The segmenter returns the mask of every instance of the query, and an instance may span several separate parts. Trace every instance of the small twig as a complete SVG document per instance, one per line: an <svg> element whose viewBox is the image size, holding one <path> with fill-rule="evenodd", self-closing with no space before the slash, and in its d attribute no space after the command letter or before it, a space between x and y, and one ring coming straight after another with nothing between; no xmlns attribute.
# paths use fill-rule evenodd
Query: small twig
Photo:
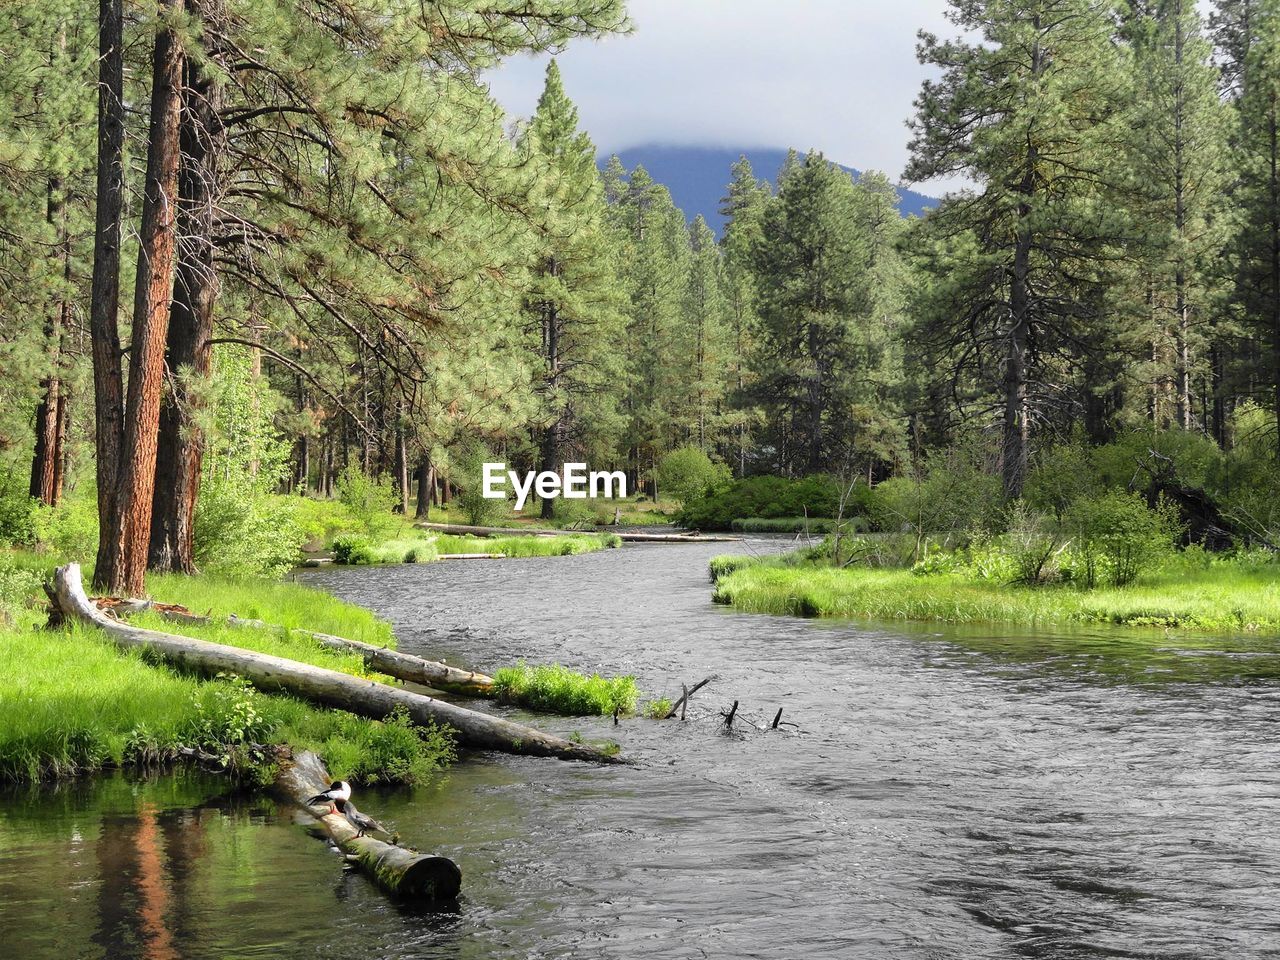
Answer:
<svg viewBox="0 0 1280 960"><path fill-rule="evenodd" d="M680 719L683 723L685 719L689 693L687 685L682 684L682 696L680 699Z"/></svg>
<svg viewBox="0 0 1280 960"><path fill-rule="evenodd" d="M783 713L783 709L780 706L771 724L771 729L777 730Z"/></svg>

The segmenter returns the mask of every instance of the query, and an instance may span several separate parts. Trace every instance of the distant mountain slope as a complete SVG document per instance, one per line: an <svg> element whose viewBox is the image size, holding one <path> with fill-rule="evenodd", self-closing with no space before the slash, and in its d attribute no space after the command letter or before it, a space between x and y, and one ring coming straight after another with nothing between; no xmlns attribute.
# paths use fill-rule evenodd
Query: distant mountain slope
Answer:
<svg viewBox="0 0 1280 960"><path fill-rule="evenodd" d="M730 167L744 153L751 162L756 177L774 183L787 155L785 149L765 148L738 149L715 147L698 147L649 144L618 151L618 155L628 170L642 164L654 179L668 187L676 204L691 221L700 213L718 234L724 222L717 209L730 181ZM919 215L938 204L936 199L899 187L899 208L904 215ZM601 156L599 161L602 167L608 160L608 154ZM856 178L860 171L845 166Z"/></svg>

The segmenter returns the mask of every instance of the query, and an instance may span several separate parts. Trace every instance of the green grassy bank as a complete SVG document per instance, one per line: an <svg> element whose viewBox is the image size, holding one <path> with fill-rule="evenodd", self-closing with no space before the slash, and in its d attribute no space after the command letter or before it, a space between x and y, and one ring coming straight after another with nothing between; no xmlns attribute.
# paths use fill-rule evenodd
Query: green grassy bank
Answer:
<svg viewBox="0 0 1280 960"><path fill-rule="evenodd" d="M1214 632L1280 631L1280 563L1225 562L1197 568L1176 565L1151 574L1128 586L1087 590L1071 584L1024 586L980 580L956 572L922 576L907 569L837 568L807 565L790 560L718 557L712 563L716 601L743 611L817 617L842 617L866 619L1038 625L1097 623L1191 629Z"/></svg>
<svg viewBox="0 0 1280 960"><path fill-rule="evenodd" d="M507 557L541 557L574 555L622 546L616 534L569 534L554 536L516 536L487 538L438 534L419 531L412 534L375 542L360 536L343 536L336 538L333 544L334 561L342 564L421 563L433 562L447 554L495 553Z"/></svg>
<svg viewBox="0 0 1280 960"><path fill-rule="evenodd" d="M291 697L261 694L232 678L198 679L149 661L140 653L122 653L96 630L78 626L55 630L42 628L46 613L34 605L34 595L18 597L10 590L9 624L0 630L0 781L32 781L85 773L113 766L163 764L180 756L184 747L220 757L232 776L254 783L269 779L274 769L271 755L255 753L250 745L281 745L318 750L335 775L364 783L421 781L453 760L454 745L448 732L432 727L414 728L406 720L372 721L343 712L315 708ZM298 584L220 581L210 578L155 577L152 581L153 597L219 616L234 613L289 627L301 626L372 642L388 643L391 629L367 611ZM242 627L175 625L150 614L137 618L138 624L291 658L358 675L365 673L360 658L325 649L300 636ZM8 570L31 569L30 560Z"/></svg>

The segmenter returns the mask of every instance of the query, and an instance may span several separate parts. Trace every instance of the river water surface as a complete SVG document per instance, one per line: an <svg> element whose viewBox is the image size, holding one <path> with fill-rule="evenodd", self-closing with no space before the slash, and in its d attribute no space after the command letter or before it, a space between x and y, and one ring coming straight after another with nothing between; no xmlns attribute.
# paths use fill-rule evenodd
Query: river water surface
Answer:
<svg viewBox="0 0 1280 960"><path fill-rule="evenodd" d="M706 568L712 545L641 546L577 557L308 571L303 579L391 619L403 649L483 669L523 659L635 676L646 692L669 695L711 674L684 721L537 718L548 730L617 742L637 766L604 768L538 759L470 755L432 786L367 795L360 805L394 824L408 844L453 857L464 870L464 897L449 911L407 910L387 900L269 801L220 796L218 781L184 774L133 782L122 778L0 795L0 940L10 957L389 958L1188 958L1280 958L1280 639L1187 642L1152 633L1017 634L1006 630L878 626L736 614L711 604ZM745 720L726 736L718 713L736 699ZM784 727L764 730L780 706Z"/></svg>

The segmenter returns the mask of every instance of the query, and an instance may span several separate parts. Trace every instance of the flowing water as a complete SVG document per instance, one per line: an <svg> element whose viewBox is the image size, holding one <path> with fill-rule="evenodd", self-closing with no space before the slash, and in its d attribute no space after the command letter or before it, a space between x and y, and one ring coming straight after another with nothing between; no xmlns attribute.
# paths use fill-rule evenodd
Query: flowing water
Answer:
<svg viewBox="0 0 1280 960"><path fill-rule="evenodd" d="M538 718L547 729L618 742L638 766L605 767L501 756L468 756L437 785L368 795L360 805L395 824L407 843L453 857L464 870L464 897L448 910L405 909L386 899L269 801L222 796L218 781L186 774L139 781L122 778L0 795L0 943L13 958L589 958L1235 958L1280 956L1280 639L1178 641L1153 633L1045 633L851 624L736 614L711 605L706 565L712 546L639 546L579 557L314 571L304 579L390 618L405 650L484 668L524 659L637 676L642 690L669 696L710 674L717 678L694 697L687 721ZM736 699L740 718L726 735L718 713ZM780 706L784 726L764 730Z"/></svg>

